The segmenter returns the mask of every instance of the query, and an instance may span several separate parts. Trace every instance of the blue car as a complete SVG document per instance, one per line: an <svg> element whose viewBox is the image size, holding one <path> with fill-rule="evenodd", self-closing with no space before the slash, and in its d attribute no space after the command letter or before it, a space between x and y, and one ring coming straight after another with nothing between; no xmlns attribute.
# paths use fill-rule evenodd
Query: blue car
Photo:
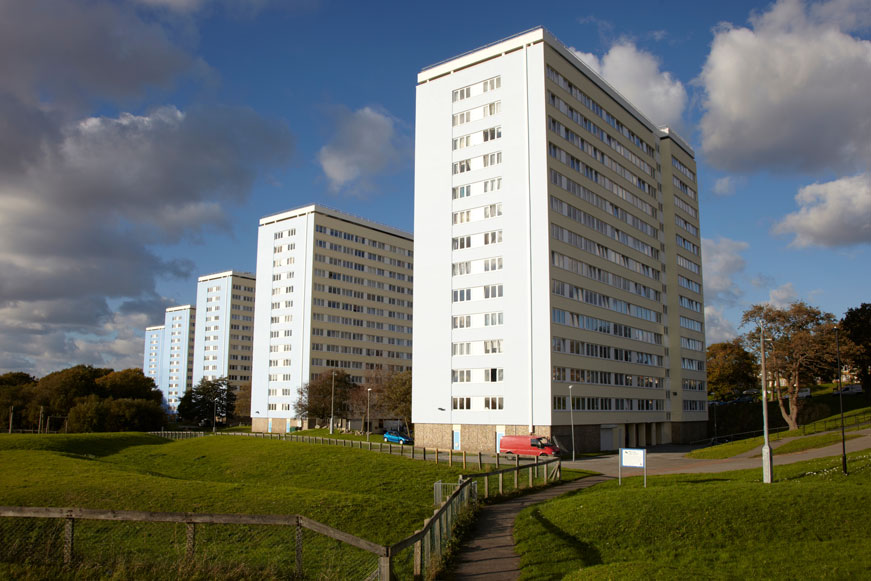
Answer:
<svg viewBox="0 0 871 581"><path fill-rule="evenodd" d="M413 440L410 438L399 433L395 431L387 431L384 435L384 442L403 444L412 444Z"/></svg>

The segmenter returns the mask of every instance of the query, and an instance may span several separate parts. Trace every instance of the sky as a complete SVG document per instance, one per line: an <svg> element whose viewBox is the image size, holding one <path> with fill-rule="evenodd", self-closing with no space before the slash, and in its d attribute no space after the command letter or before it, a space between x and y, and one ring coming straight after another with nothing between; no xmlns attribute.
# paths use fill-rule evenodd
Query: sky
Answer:
<svg viewBox="0 0 871 581"><path fill-rule="evenodd" d="M681 0L590 2L366 2L315 0L0 0L0 371L24 371L38 376L79 363L119 369L142 366L144 327L162 323L165 307L195 302L197 276L228 270L254 271L258 218L313 202L412 232L415 78L420 69L541 24L656 122L673 128L695 148L698 167L708 343L727 340L740 333L741 312L753 304L804 300L838 316L871 298L871 0L698 2Z"/></svg>

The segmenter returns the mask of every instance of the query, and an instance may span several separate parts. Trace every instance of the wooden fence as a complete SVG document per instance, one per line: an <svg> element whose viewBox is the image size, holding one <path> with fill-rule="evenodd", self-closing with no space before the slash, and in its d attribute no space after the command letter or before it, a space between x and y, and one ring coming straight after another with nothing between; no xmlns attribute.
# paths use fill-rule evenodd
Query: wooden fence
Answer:
<svg viewBox="0 0 871 581"><path fill-rule="evenodd" d="M143 523L180 523L186 526L185 555L189 560L196 551L196 525L261 525L295 527L295 573L299 578L304 574L302 529L309 530L365 551L377 558L377 568L364 579L387 581L394 579L395 561L401 558L411 558L414 580L423 579L427 572L443 560L445 552L453 535L458 516L478 499L478 483L483 477L485 496L489 496L489 478L496 476L499 480L499 493L503 491L503 474L514 472L514 487L518 486L519 472L529 470L529 485L533 486L534 478L542 470L545 482L560 479L561 465L559 458L539 463L513 466L492 472L468 474L460 476L457 488L433 513L420 530L393 545L380 545L299 515L260 515L151 512L39 507L0 507L0 518L64 519L63 538L63 563L68 566L74 562L76 520L121 521Z"/></svg>

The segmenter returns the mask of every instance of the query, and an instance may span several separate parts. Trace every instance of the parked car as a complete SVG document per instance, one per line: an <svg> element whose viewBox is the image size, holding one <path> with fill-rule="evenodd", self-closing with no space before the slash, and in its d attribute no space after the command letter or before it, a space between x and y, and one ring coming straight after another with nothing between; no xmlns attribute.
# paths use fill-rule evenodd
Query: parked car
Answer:
<svg viewBox="0 0 871 581"><path fill-rule="evenodd" d="M391 430L384 433L384 442L403 444L412 444L413 440L407 436Z"/></svg>
<svg viewBox="0 0 871 581"><path fill-rule="evenodd" d="M799 388L797 396L799 399L811 398L812 396L810 388L806 387L807 388ZM785 392L782 392L781 399L788 399L789 395Z"/></svg>
<svg viewBox="0 0 871 581"><path fill-rule="evenodd" d="M839 394L848 395L859 394L864 393L862 386L858 384L849 385L843 386L842 390L833 390L833 395L841 395Z"/></svg>
<svg viewBox="0 0 871 581"><path fill-rule="evenodd" d="M533 435L527 435L525 436L503 436L500 441L500 447L499 452L503 454L511 454L541 456L554 455L558 455L560 452L559 448L552 442L546 438Z"/></svg>

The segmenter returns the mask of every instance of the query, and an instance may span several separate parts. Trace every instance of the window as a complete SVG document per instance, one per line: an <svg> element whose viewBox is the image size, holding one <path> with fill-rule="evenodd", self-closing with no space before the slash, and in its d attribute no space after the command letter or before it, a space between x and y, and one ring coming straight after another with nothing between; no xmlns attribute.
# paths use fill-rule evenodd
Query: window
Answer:
<svg viewBox="0 0 871 581"><path fill-rule="evenodd" d="M698 321L686 317L680 316L680 326L698 332L702 332L702 323Z"/></svg>
<svg viewBox="0 0 871 581"><path fill-rule="evenodd" d="M683 400L683 410L688 412L693 411L705 411L706 407L706 401L702 400Z"/></svg>
<svg viewBox="0 0 871 581"><path fill-rule="evenodd" d="M457 410L466 410L471 409L470 401L470 397L453 397L452 400L452 409Z"/></svg>
<svg viewBox="0 0 871 581"><path fill-rule="evenodd" d="M497 312L495 313L486 313L484 316L484 326L498 326L503 325L503 312Z"/></svg>
<svg viewBox="0 0 871 581"><path fill-rule="evenodd" d="M484 245L494 244L502 242L502 230L484 233Z"/></svg>
<svg viewBox="0 0 871 581"><path fill-rule="evenodd" d="M679 298L679 302L680 306L697 312L702 312L702 306L700 302L696 301L684 296L680 295Z"/></svg>
<svg viewBox="0 0 871 581"><path fill-rule="evenodd" d="M499 298L503 296L503 284L498 284L496 285L490 285L484 286L484 298L487 299L495 298Z"/></svg>
<svg viewBox="0 0 871 581"><path fill-rule="evenodd" d="M471 327L471 315L464 315L462 316L456 316L452 317L452 328L456 329L459 328L467 328Z"/></svg>
<svg viewBox="0 0 871 581"><path fill-rule="evenodd" d="M502 163L502 152L495 152L483 156L483 163L484 167L488 167Z"/></svg>
<svg viewBox="0 0 871 581"><path fill-rule="evenodd" d="M484 397L484 405L485 409L495 410L499 410L503 409L503 397Z"/></svg>
<svg viewBox="0 0 871 581"><path fill-rule="evenodd" d="M493 218L502 215L502 203L496 203L484 207L484 215L485 219Z"/></svg>
<svg viewBox="0 0 871 581"><path fill-rule="evenodd" d="M491 271L500 270L503 268L503 260L501 256L496 258L484 259L484 271L487 272Z"/></svg>
<svg viewBox="0 0 871 581"><path fill-rule="evenodd" d="M485 354L502 353L503 349L503 339L498 339L496 340L484 340L484 350Z"/></svg>
<svg viewBox="0 0 871 581"><path fill-rule="evenodd" d="M499 382L503 381L503 368L489 368L484 370L484 382Z"/></svg>
<svg viewBox="0 0 871 581"><path fill-rule="evenodd" d="M463 342L459 343L452 343L452 356L462 356L471 354L471 343L467 342Z"/></svg>
<svg viewBox="0 0 871 581"><path fill-rule="evenodd" d="M483 141L486 142L496 139L501 138L502 134L502 130L501 126L492 128L486 129L482 132L483 137Z"/></svg>
<svg viewBox="0 0 871 581"><path fill-rule="evenodd" d="M452 382L456 383L471 382L471 369L456 369L452 371Z"/></svg>
<svg viewBox="0 0 871 581"><path fill-rule="evenodd" d="M465 289L457 289L452 291L452 302L463 302L471 300L471 288Z"/></svg>
<svg viewBox="0 0 871 581"><path fill-rule="evenodd" d="M484 193L501 190L501 184L502 180L500 176L500 178L496 178L488 180L484 182Z"/></svg>
<svg viewBox="0 0 871 581"><path fill-rule="evenodd" d="M499 76L486 80L482 83L482 87L484 92L492 91L501 87L501 78L502 77Z"/></svg>
<svg viewBox="0 0 871 581"><path fill-rule="evenodd" d="M563 411L567 409L567 396L553 396L553 409L557 411Z"/></svg>
<svg viewBox="0 0 871 581"><path fill-rule="evenodd" d="M454 102L469 98L471 95L471 86L466 87L453 91L453 96L452 101Z"/></svg>
<svg viewBox="0 0 871 581"><path fill-rule="evenodd" d="M471 221L471 214L469 209L464 211L454 212L453 215L453 224L458 224L465 223Z"/></svg>
<svg viewBox="0 0 871 581"><path fill-rule="evenodd" d="M453 250L465 249L471 247L471 236L461 236L459 237L453 237L452 244Z"/></svg>
<svg viewBox="0 0 871 581"><path fill-rule="evenodd" d="M452 264L452 275L455 276L470 274L471 272L471 261L464 261Z"/></svg>

